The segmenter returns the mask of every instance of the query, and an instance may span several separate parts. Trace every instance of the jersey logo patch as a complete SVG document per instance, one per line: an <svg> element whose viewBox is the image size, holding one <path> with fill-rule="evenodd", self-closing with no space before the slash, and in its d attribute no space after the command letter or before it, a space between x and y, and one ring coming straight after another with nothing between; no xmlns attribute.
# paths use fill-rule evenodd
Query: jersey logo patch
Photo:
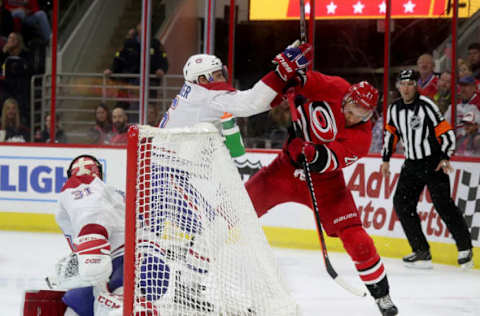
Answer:
<svg viewBox="0 0 480 316"><path fill-rule="evenodd" d="M421 118L419 116L413 115L410 119L410 124L411 128L416 130L421 128Z"/></svg>
<svg viewBox="0 0 480 316"><path fill-rule="evenodd" d="M312 131L317 138L324 142L330 142L335 140L338 131L335 119L333 114L329 105L324 102L314 102L309 104L310 120Z"/></svg>

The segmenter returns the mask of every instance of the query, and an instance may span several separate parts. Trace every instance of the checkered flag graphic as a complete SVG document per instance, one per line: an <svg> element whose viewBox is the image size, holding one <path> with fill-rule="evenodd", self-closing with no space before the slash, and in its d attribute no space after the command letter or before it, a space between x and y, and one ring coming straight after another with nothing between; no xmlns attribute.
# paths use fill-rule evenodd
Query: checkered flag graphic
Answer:
<svg viewBox="0 0 480 316"><path fill-rule="evenodd" d="M480 230L480 199L479 192L478 188L480 184L480 177L478 173L473 174L469 171L463 170L460 186L458 192L458 199L457 203L458 207L463 214L467 224L470 229L472 240L479 240Z"/></svg>

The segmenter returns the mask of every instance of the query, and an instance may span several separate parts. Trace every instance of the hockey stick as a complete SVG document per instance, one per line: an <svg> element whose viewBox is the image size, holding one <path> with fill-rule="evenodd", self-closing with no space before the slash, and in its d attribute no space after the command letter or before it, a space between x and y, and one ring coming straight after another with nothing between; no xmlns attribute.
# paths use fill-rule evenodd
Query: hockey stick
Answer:
<svg viewBox="0 0 480 316"><path fill-rule="evenodd" d="M324 262L327 272L336 283L349 292L357 296L365 297L367 294L364 290L353 287L340 277L333 267L330 261L321 225L318 206L313 185L309 166L305 159L302 160L303 168L312 206L319 238L321 246ZM294 100L294 88L291 88L287 93L294 131L297 137L302 134L295 122L299 122Z"/></svg>
<svg viewBox="0 0 480 316"><path fill-rule="evenodd" d="M305 7L304 0L300 0L300 39L302 43L306 43L307 41L306 31L305 12Z"/></svg>

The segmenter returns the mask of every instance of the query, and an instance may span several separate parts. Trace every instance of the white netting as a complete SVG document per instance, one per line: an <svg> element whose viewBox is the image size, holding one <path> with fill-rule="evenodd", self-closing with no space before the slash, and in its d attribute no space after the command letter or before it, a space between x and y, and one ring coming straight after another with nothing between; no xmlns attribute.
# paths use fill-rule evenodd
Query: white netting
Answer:
<svg viewBox="0 0 480 316"><path fill-rule="evenodd" d="M266 240L241 179L217 130L209 123L197 127L185 129L159 129L141 126L139 130L138 163L138 173L136 181L136 238L134 311L142 310L147 306L162 316L199 315L250 315L263 316L296 315L296 304L281 280L273 254Z"/></svg>

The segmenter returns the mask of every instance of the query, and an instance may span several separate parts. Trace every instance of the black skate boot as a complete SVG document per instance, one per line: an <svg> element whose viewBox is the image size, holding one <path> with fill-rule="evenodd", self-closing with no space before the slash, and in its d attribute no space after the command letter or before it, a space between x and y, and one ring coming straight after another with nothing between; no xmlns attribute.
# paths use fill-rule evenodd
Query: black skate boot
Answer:
<svg viewBox="0 0 480 316"><path fill-rule="evenodd" d="M473 260L473 254L472 249L467 249L469 250L459 251L458 254L458 263L461 267L463 269L467 270L472 269L474 265Z"/></svg>
<svg viewBox="0 0 480 316"><path fill-rule="evenodd" d="M398 314L398 308L395 306L390 297L388 293L387 295L384 296L375 300L380 311L382 315L383 316L394 316Z"/></svg>
<svg viewBox="0 0 480 316"><path fill-rule="evenodd" d="M425 269L432 269L433 267L431 259L432 259L431 255L429 250L426 250L422 251L416 251L409 255L404 257L402 260L406 266L410 268Z"/></svg>

